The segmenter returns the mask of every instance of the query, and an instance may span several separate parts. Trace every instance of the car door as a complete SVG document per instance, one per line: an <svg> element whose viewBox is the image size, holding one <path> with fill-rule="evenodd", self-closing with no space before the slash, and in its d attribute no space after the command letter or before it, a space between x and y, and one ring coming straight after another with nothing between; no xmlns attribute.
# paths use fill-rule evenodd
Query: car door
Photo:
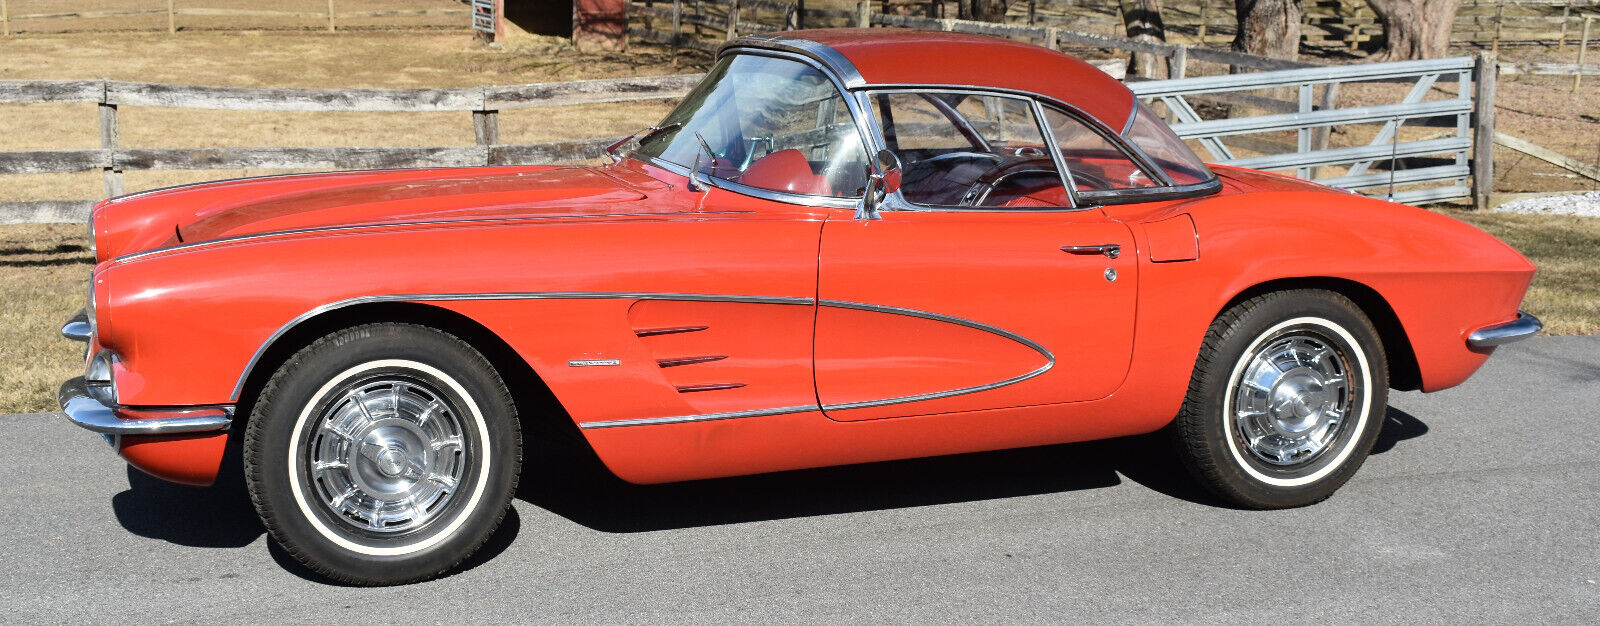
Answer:
<svg viewBox="0 0 1600 626"><path fill-rule="evenodd" d="M815 347L816 386L819 400L829 418L846 421L1070 402L1100 398L1113 393L1127 374L1132 346L1138 271L1130 230L1096 210L1069 212L994 212L976 211L886 212L877 220L861 220L844 211L835 212L823 227ZM1097 252L1104 245L1128 252L1112 258Z"/></svg>
<svg viewBox="0 0 1600 626"><path fill-rule="evenodd" d="M847 211L834 211L823 227L819 269L815 357L817 396L829 418L846 421L1028 406L1096 399L1114 393L1127 373L1132 349L1138 270L1131 231L1096 208L1071 210L1065 190L1030 100L993 94L935 91L898 90L862 96L886 147L902 159L905 185L878 215L864 218Z"/></svg>

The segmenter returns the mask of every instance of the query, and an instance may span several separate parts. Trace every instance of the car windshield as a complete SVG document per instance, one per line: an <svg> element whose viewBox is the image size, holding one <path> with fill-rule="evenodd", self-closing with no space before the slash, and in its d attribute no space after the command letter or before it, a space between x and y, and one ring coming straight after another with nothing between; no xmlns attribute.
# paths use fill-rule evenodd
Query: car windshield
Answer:
<svg viewBox="0 0 1600 626"><path fill-rule="evenodd" d="M689 168L696 167L713 178L766 190L830 197L859 197L864 191L868 165L861 139L842 95L826 76L807 64L788 59L746 54L722 58L707 76L659 126L661 130L640 140L637 153ZM715 158L706 158L700 140L704 140Z"/></svg>

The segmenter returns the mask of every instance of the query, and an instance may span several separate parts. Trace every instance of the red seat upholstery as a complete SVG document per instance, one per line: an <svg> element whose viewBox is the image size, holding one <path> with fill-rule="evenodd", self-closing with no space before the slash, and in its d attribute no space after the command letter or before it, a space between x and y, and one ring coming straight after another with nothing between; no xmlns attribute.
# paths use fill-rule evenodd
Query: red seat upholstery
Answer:
<svg viewBox="0 0 1600 626"><path fill-rule="evenodd" d="M1001 204L1002 207L1065 207L1070 205L1070 201L1064 188L1058 185L1040 190L1028 195L1016 197Z"/></svg>
<svg viewBox="0 0 1600 626"><path fill-rule="evenodd" d="M754 162L739 179L740 183L760 188L799 194L833 196L833 191L825 176L815 174L803 154L798 149L785 149L767 155Z"/></svg>

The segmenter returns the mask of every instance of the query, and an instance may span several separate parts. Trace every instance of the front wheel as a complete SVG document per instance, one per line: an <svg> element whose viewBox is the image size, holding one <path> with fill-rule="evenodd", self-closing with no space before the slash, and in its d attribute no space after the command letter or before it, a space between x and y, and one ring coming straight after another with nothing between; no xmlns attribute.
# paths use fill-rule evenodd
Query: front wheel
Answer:
<svg viewBox="0 0 1600 626"><path fill-rule="evenodd" d="M482 355L460 339L428 327L400 324L371 324L343 330L319 339L290 358L269 381L258 399L246 431L244 454L248 490L268 531L289 554L320 574L339 581L360 584L393 584L429 578L456 566L485 542L507 510L520 471L520 435L515 409L502 379Z"/></svg>
<svg viewBox="0 0 1600 626"><path fill-rule="evenodd" d="M1388 382L1385 353L1373 324L1354 303L1339 294L1320 290L1294 290L1269 293L1243 302L1220 314L1207 332L1183 407L1174 425L1179 453L1192 474L1211 491L1233 503L1250 508L1284 508L1308 505L1326 498L1350 478L1366 458L1380 430L1385 412Z"/></svg>

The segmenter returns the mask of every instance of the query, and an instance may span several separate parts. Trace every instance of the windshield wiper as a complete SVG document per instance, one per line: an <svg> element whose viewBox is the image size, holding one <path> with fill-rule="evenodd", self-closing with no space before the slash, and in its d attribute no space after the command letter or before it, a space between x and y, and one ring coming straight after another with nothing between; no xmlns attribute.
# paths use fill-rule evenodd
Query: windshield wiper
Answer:
<svg viewBox="0 0 1600 626"><path fill-rule="evenodd" d="M605 153L615 161L621 160L616 156L615 151L636 137L642 143L662 132L679 128L683 125L680 121L658 126L650 126L642 130L631 134L608 146L604 149Z"/></svg>

